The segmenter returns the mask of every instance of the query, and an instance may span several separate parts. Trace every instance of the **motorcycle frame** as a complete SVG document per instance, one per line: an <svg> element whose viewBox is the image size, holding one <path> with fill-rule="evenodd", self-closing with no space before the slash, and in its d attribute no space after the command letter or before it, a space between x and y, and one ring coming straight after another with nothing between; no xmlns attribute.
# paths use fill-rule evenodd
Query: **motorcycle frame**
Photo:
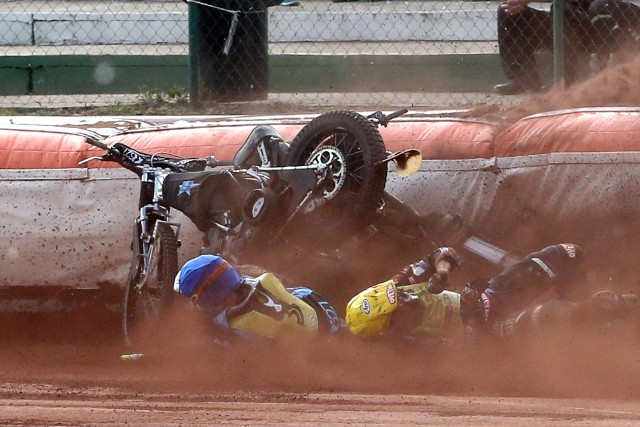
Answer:
<svg viewBox="0 0 640 427"><path fill-rule="evenodd" d="M147 279L150 267L150 261L153 256L158 233L159 224L168 224L173 230L177 239L179 239L181 224L169 221L170 215L170 209L161 205L163 193L162 186L166 177L173 172L167 169L145 165L144 164L140 178L139 215L134 222L134 236L132 249L138 258L134 266L133 277L138 291L143 287ZM153 184L153 190L151 200L146 197L146 189L149 184Z"/></svg>
<svg viewBox="0 0 640 427"><path fill-rule="evenodd" d="M319 185L330 177L331 171L327 164L315 163L315 164L292 166L254 166L244 169L234 169L227 171L233 179L237 181L235 175L240 174L244 174L256 179L262 189L269 187L269 183L274 179L274 174L281 171L312 170L315 172L317 181L315 186ZM272 242L280 238L284 231L291 221L310 200L316 188L313 188L307 192L294 208L284 219L280 228L272 238ZM225 243L222 250L222 255L230 259L235 259L234 255L229 252L230 245L227 239L233 234L238 232L237 227L229 227L216 221L212 221L212 228L217 228L221 230L225 233ZM320 203L310 209L313 210L323 203ZM262 146L261 143L258 147Z"/></svg>

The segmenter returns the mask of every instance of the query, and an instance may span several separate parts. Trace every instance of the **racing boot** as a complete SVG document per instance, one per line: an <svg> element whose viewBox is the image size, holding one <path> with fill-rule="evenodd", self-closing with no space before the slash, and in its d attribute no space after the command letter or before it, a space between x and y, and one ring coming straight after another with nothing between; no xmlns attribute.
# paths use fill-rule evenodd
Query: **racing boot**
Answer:
<svg viewBox="0 0 640 427"><path fill-rule="evenodd" d="M597 292L590 297L590 302L593 308L598 310L604 313L608 313L614 317L619 317L638 307L638 297L633 294L618 294L607 290Z"/></svg>

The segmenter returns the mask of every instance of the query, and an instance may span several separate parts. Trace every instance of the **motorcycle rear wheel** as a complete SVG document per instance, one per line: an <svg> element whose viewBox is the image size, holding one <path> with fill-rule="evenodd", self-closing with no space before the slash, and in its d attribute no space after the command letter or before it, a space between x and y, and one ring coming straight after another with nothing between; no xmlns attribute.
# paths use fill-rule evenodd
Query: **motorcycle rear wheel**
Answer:
<svg viewBox="0 0 640 427"><path fill-rule="evenodd" d="M323 161L322 155L332 156L332 150L337 149L342 155L336 156L333 164L340 166L344 169L335 171L333 186L323 193L326 203L305 218L305 232L320 231L324 240L338 241L357 229L368 226L381 200L386 182L387 168L386 164L378 164L386 157L386 150L382 137L374 124L362 115L348 110L340 110L322 114L303 127L291 144L286 161L287 165L301 165Z"/></svg>
<svg viewBox="0 0 640 427"><path fill-rule="evenodd" d="M159 330L166 330L165 325L159 324L166 319L176 297L173 288L173 283L178 271L178 256L177 252L178 244L176 236L173 230L169 225L163 223L158 224L157 235L154 242L150 244L150 251L149 270L146 277L141 277L139 273L132 272L141 270L133 267L125 289L122 325L125 345L142 344L152 335ZM138 254L134 254L134 262L143 262Z"/></svg>

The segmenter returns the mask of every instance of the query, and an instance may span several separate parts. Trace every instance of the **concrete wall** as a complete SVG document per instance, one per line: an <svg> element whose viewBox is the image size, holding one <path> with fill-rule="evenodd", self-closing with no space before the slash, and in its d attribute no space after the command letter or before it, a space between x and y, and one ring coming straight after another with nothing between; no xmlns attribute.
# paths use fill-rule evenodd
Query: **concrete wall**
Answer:
<svg viewBox="0 0 640 427"><path fill-rule="evenodd" d="M494 10L472 10L468 11L407 12L374 13L370 12L286 12L274 11L269 13L269 42L274 43L360 41L384 41L388 42L416 40L433 41L486 41L497 40ZM143 45L166 44L188 44L188 18L186 12L137 13L18 13L6 12L0 14L0 44L12 46L36 45L40 46L138 44Z"/></svg>

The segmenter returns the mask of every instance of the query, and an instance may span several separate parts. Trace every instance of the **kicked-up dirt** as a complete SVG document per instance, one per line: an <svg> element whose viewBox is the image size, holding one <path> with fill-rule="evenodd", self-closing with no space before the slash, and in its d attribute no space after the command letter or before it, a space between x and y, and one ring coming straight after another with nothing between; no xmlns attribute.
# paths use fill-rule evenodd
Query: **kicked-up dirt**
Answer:
<svg viewBox="0 0 640 427"><path fill-rule="evenodd" d="M483 345L478 344L438 347L413 343L364 343L347 336L307 343L240 345L226 348L210 345L197 325L184 318L181 336L168 341L159 332L156 344L138 361L122 361L119 355L137 350L122 346L117 315L96 309L84 314L3 316L0 355L0 424L5 425L442 425L631 425L640 423L640 370L639 343L635 335L635 317L622 323L589 331L561 330L555 336Z"/></svg>

